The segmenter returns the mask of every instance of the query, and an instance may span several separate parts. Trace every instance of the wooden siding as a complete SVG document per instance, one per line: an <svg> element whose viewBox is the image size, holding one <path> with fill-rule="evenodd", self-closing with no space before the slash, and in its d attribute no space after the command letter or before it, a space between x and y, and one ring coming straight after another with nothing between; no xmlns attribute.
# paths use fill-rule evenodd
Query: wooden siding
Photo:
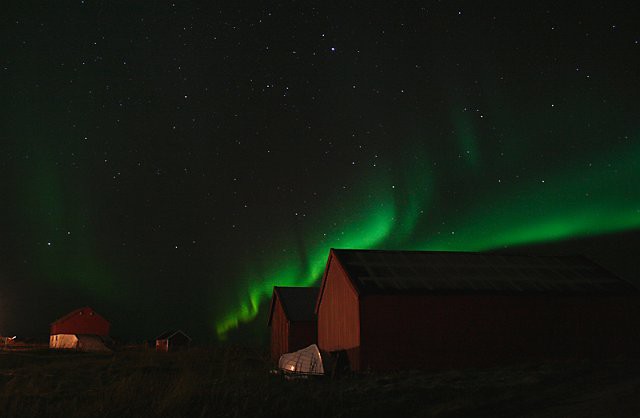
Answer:
<svg viewBox="0 0 640 418"><path fill-rule="evenodd" d="M190 341L189 337L184 334L180 333L176 333L170 337L156 340L156 351L171 352L185 350L189 349Z"/></svg>
<svg viewBox="0 0 640 418"><path fill-rule="evenodd" d="M289 328L289 324L280 300L274 295L276 298L273 309L271 324L271 359L276 362L278 361L281 355L288 352L289 348L288 342Z"/></svg>
<svg viewBox="0 0 640 418"><path fill-rule="evenodd" d="M360 340L359 308L358 297L343 269L335 257L331 254L324 280L317 311L318 317L318 345L321 350L330 352L346 350L352 370L360 370L359 356Z"/></svg>
<svg viewBox="0 0 640 418"><path fill-rule="evenodd" d="M156 343L156 351L161 352L169 352L169 341L165 339L163 340L157 340Z"/></svg>
<svg viewBox="0 0 640 418"><path fill-rule="evenodd" d="M640 355L640 301L635 297L611 296L553 296L547 295L525 296L466 295L397 296L381 295L361 298L361 369L379 370L415 367L437 369L488 365L524 359L555 358L612 357L619 355Z"/></svg>
<svg viewBox="0 0 640 418"><path fill-rule="evenodd" d="M306 347L317 342L317 321L290 321L289 325L288 348L289 352L295 351Z"/></svg>
<svg viewBox="0 0 640 418"><path fill-rule="evenodd" d="M56 322L51 325L51 335L62 334L89 334L103 336L109 336L110 323L89 308L84 308Z"/></svg>

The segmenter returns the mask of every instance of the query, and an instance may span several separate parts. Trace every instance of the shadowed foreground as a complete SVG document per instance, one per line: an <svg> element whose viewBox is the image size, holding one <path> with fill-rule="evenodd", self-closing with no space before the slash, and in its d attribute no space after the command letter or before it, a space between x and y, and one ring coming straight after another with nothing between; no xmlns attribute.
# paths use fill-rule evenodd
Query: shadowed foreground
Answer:
<svg viewBox="0 0 640 418"><path fill-rule="evenodd" d="M580 361L557 363L539 363L487 369L439 372L405 372L348 376L337 379L320 379L305 381L286 381L268 374L270 366L267 353L249 348L230 346L218 346L181 353L162 354L143 350L124 350L111 355L100 355L41 351L0 352L0 408L3 417L52 416L77 417L100 416L126 417L179 416L191 417L226 416L230 417L281 416L424 416L447 417L487 416L564 417L640 416L640 362L619 360L602 363Z"/></svg>

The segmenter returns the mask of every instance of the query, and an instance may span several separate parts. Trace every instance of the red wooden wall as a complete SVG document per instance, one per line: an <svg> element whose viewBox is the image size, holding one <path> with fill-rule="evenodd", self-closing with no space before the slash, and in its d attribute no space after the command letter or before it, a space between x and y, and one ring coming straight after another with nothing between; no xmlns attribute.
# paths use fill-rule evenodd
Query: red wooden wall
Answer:
<svg viewBox="0 0 640 418"><path fill-rule="evenodd" d="M274 310L271 320L271 359L276 363L282 354L298 350L308 346L317 342L317 321L289 321L284 311L281 301L277 297L274 304Z"/></svg>
<svg viewBox="0 0 640 418"><path fill-rule="evenodd" d="M156 351L163 352L168 352L169 350L169 341L166 339L162 340L156 340Z"/></svg>
<svg viewBox="0 0 640 418"><path fill-rule="evenodd" d="M358 368L379 370L416 367L438 369L488 365L522 359L595 357L609 357L640 354L640 300L634 297L613 296L479 295L384 296L365 296L361 301L361 363Z"/></svg>
<svg viewBox="0 0 640 418"><path fill-rule="evenodd" d="M359 304L358 297L355 291L340 264L331 253L326 272L327 276L324 282L319 306L317 310L318 320L318 347L324 351L333 351L346 350L350 363L354 370L359 370L360 327Z"/></svg>
<svg viewBox="0 0 640 418"><path fill-rule="evenodd" d="M352 370L383 370L415 367L433 369L456 368L489 365L521 360L576 358L610 358L619 356L640 357L640 298L637 294L629 295L584 294L579 295L523 294L502 295L477 293L459 294L369 295L359 296L338 260L330 253L317 309L318 319L318 344L321 350L332 352L342 350L347 352Z"/></svg>
<svg viewBox="0 0 640 418"><path fill-rule="evenodd" d="M96 313L90 307L75 310L71 315L62 318L51 325L51 335L62 334L90 334L102 336L109 336L110 323Z"/></svg>
<svg viewBox="0 0 640 418"><path fill-rule="evenodd" d="M186 350L189 348L190 341L187 337L182 334L177 334L170 338L160 339L156 340L156 351L165 352L173 352L177 351Z"/></svg>
<svg viewBox="0 0 640 418"><path fill-rule="evenodd" d="M288 352L288 344L289 324L282 306L279 299L277 297L273 308L274 309L271 320L271 357L273 361L277 362L281 355Z"/></svg>
<svg viewBox="0 0 640 418"><path fill-rule="evenodd" d="M317 321L289 321L289 331L288 346L289 352L295 351L306 347L317 342Z"/></svg>

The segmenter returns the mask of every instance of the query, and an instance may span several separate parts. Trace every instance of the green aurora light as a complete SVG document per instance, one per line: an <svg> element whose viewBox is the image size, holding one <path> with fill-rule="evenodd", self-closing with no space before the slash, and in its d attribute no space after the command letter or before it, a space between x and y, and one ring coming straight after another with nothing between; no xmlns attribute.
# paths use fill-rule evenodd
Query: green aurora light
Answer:
<svg viewBox="0 0 640 418"><path fill-rule="evenodd" d="M488 251L542 244L563 252L578 246L612 261L611 269L633 270L633 248L640 236L640 90L636 89L639 67L637 19L628 10L591 2L574 9L555 3L493 8L481 3L422 5L405 2L370 8L324 8L302 2L299 7L239 8L230 3L230 10L193 5L125 8L87 1L75 6L7 9L8 29L3 44L3 132L0 141L0 232L0 291L3 312L16 312L15 326L36 335L54 315L87 303L111 318L118 337L136 339L176 327L188 331L193 338L255 338L274 286L317 286L331 248Z"/></svg>
<svg viewBox="0 0 640 418"><path fill-rule="evenodd" d="M31 226L24 231L34 234L31 238L32 242L37 242L34 260L31 264L31 274L55 285L69 286L99 297L126 297L126 292L120 292L127 284L123 282L116 283L115 275L107 266L104 255L101 255L96 241L88 204L70 198L70 194L83 195L74 190L78 182L62 175L62 171L48 159L35 151L32 156L37 162L39 170L23 174L24 186L21 199L25 202L17 216L23 219L24 224Z"/></svg>
<svg viewBox="0 0 640 418"><path fill-rule="evenodd" d="M339 206L327 211L322 222L318 222L306 236L316 237L308 246L289 256L277 260L264 270L247 272L249 277L262 277L273 278L268 280L251 280L249 284L248 297L240 301L237 309L232 310L220 321L215 324L218 338L224 339L228 331L245 322L251 321L257 315L261 302L270 297L274 286L311 286L316 282L324 270L328 249L332 247L349 248L376 248L395 241L399 243L408 239L419 220L421 209L427 205L432 180L418 164L409 164L405 169L413 181L420 183L411 192L404 190L405 182L401 181L397 184L388 179L380 178L356 188L360 193L356 196L350 196L350 206ZM398 202L398 195L406 198ZM327 226L324 231L318 225Z"/></svg>
<svg viewBox="0 0 640 418"><path fill-rule="evenodd" d="M540 243L621 231L640 227L640 172L640 145L613 152L589 163L566 165L537 179L511 184L506 181L496 181L495 192L474 197L465 210L436 219L429 217L431 200L426 197L433 191L434 180L425 167L411 167L407 170L412 174L403 185L393 185L386 179L376 179L377 200L373 200L370 193L358 197L352 210L331 213L322 225L331 225L332 220L340 220L339 233L310 242L305 254L296 254L274 260L267 270L248 272L250 280L248 293L238 306L216 323L217 337L224 339L230 330L255 318L262 303L270 297L273 286L309 286L317 283L324 269L329 249L333 247L346 248L482 251L519 245ZM466 147L476 147L472 140L467 139ZM474 166L477 162L474 152L470 161ZM319 237L316 230L306 236ZM616 161L614 169L608 161Z"/></svg>

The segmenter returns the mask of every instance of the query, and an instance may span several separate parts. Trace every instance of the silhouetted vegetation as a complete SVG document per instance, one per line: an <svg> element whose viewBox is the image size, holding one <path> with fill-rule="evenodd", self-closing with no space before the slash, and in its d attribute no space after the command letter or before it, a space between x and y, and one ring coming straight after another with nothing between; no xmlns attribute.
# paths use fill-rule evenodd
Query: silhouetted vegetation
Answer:
<svg viewBox="0 0 640 418"><path fill-rule="evenodd" d="M152 417L287 417L436 416L441 417L492 416L570 417L597 416L640 416L640 363L622 360L596 364L584 361L530 364L496 368L438 372L406 372L347 375L337 379L326 378L290 381L269 374L268 353L255 348L222 345L175 353L158 353L143 348L118 351L111 355L42 351L0 352L0 415L4 417Z"/></svg>

